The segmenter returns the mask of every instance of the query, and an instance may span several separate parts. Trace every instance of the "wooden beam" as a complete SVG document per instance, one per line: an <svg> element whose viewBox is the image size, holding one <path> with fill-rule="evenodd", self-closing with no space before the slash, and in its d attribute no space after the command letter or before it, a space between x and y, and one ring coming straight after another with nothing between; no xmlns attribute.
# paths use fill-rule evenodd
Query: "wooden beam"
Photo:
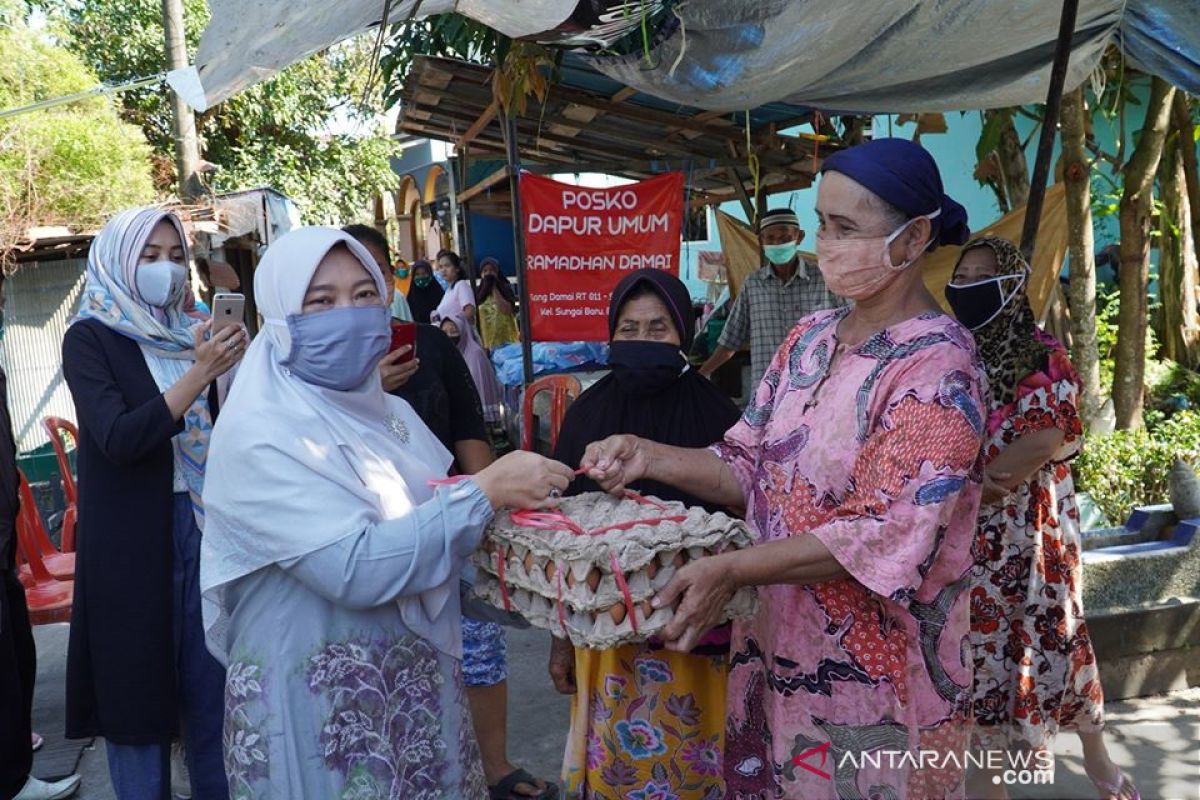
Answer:
<svg viewBox="0 0 1200 800"><path fill-rule="evenodd" d="M641 173L652 174L675 170L685 171L691 168L694 175L708 176L714 173L726 171L730 167L745 166L744 160L724 159L665 159L620 161L614 160L609 161L585 162L572 165L578 172L627 172L632 171ZM525 169L536 173L540 167L525 165ZM557 167L543 167L543 171L559 171Z"/></svg>
<svg viewBox="0 0 1200 800"><path fill-rule="evenodd" d="M610 113L616 116L687 130L693 130L723 139L741 135L737 129L714 126L707 123L694 121L688 117L682 117L669 113L627 104L617 103L577 90L559 85L550 90L549 101L571 102Z"/></svg>
<svg viewBox="0 0 1200 800"><path fill-rule="evenodd" d="M457 202L461 204L466 203L500 183L507 181L510 175L509 170L508 164L493 172L473 186L469 187L458 194L457 198Z"/></svg>
<svg viewBox="0 0 1200 800"><path fill-rule="evenodd" d="M620 127L623 118L672 129L694 129L709 136L707 150L692 142L688 143L689 149L681 148L679 144L666 141L667 130L655 132L657 138L643 145L646 149L656 149L668 155L714 157L722 145L743 140L744 134L737 128L690 122L688 118L612 102L578 91L561 87L553 87L547 104L557 103L572 104L607 114L607 118L596 119L584 129L597 133L605 132L627 143L630 138L629 130ZM472 85L459 81L446 90L411 98L410 107L432 111L436 114L448 114L452 108L462 115L469 115L473 120L495 100L485 87Z"/></svg>
<svg viewBox="0 0 1200 800"><path fill-rule="evenodd" d="M746 214L747 220L752 221L755 219L755 207L749 196L736 167L728 167L727 171L734 193L742 205L744 213Z"/></svg>
<svg viewBox="0 0 1200 800"><path fill-rule="evenodd" d="M495 118L499 110L498 101L493 101L466 131L456 144L457 148L462 149L468 146L470 142L484 130Z"/></svg>
<svg viewBox="0 0 1200 800"><path fill-rule="evenodd" d="M568 150L574 150L581 153L591 153L601 158L612 156L641 160L647 157L647 152L632 148L657 149L667 154L683 158L704 157L699 153L679 146L658 142L651 143L644 140L631 138L627 132L622 140L620 131L593 123L586 129L594 134L604 132L615 141L598 142L592 139L557 134L538 124L537 120L521 120L519 135L527 139L557 144ZM436 107L441 114L452 113L451 108L467 114L473 113L473 107L447 97ZM622 141L627 147L618 146L617 141Z"/></svg>
<svg viewBox="0 0 1200 800"><path fill-rule="evenodd" d="M522 119L522 135L529 135L531 129L543 139L595 150L598 146L611 149L616 153L624 153L636 159L645 159L651 154L645 151L657 151L668 157L691 159L709 159L721 156L721 145L709 140L704 147L694 143L667 142L662 138L651 139L633 136L627 127L622 129L619 118L602 116L579 128L584 136L566 136L552 130L553 126L541 125L534 120ZM435 112L443 115L452 114L475 115L476 104L460 95L447 95L436 107ZM595 141L598 136L610 141ZM418 105L417 109L425 108Z"/></svg>

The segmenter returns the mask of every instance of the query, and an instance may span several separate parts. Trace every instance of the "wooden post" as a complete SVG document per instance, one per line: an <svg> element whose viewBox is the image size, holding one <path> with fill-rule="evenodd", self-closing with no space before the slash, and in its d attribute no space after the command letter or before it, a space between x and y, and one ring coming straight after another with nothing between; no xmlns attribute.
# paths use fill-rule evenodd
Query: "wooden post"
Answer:
<svg viewBox="0 0 1200 800"><path fill-rule="evenodd" d="M1069 260L1069 285L1068 298L1071 317L1071 358L1081 378L1080 412L1087 426L1094 424L1102 404L1101 396L1096 311L1096 282L1094 248L1094 232L1091 212L1090 169L1086 144L1086 107L1083 88L1078 88L1064 97L1062 111L1062 152L1066 190Z"/></svg>
<svg viewBox="0 0 1200 800"><path fill-rule="evenodd" d="M1031 263L1035 245L1046 188L1048 181L1063 92L1070 56L1078 9L1079 0L1064 0L1044 116L1022 232L1021 249L1027 260Z"/></svg>
<svg viewBox="0 0 1200 800"><path fill-rule="evenodd" d="M451 231L451 236L455 251L459 254L465 269L473 297L477 288L477 280L470 245L464 238L463 228L460 224L458 196L460 185L457 169L458 165L451 160L446 171L449 184L449 196ZM481 332L481 322L477 306L475 320L475 327Z"/></svg>
<svg viewBox="0 0 1200 800"><path fill-rule="evenodd" d="M178 189L181 199L188 200L196 198L203 193L198 177L199 149L194 116L191 109L175 91L171 88L172 122L175 143ZM169 70L183 69L189 66L185 36L183 0L162 0L162 8L167 66Z"/></svg>
<svg viewBox="0 0 1200 800"><path fill-rule="evenodd" d="M470 223L469 200L456 201L456 212L461 209L462 218L458 223L458 234L461 238L457 240L457 244L464 259L474 266L475 260ZM462 147L459 151L454 167L459 171L455 175L453 169L452 193L457 198L462 194L462 190L467 186L468 169L467 158L468 160L467 147Z"/></svg>
<svg viewBox="0 0 1200 800"><path fill-rule="evenodd" d="M532 336L530 317L530 301L528 287L523 217L519 189L521 163L517 138L517 130L515 121L508 112L502 110L501 114L505 136L506 153L509 175L516 269L520 302L521 337L523 365L523 382L526 387L533 381Z"/></svg>

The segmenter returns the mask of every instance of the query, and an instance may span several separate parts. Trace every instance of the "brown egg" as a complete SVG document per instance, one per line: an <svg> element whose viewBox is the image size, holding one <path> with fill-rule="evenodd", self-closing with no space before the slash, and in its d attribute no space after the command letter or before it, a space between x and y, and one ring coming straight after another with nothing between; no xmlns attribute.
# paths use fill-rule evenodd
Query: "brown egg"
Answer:
<svg viewBox="0 0 1200 800"><path fill-rule="evenodd" d="M488 537L484 539L482 546L485 552L494 553L496 549L496 543L492 538Z"/></svg>
<svg viewBox="0 0 1200 800"><path fill-rule="evenodd" d="M648 598L641 603L640 606L642 613L643 619L649 619L655 610L652 605L651 600Z"/></svg>
<svg viewBox="0 0 1200 800"><path fill-rule="evenodd" d="M657 560L652 560L646 567L646 572L649 579L653 580L657 573L659 568Z"/></svg>
<svg viewBox="0 0 1200 800"><path fill-rule="evenodd" d="M626 619L626 609L624 604L618 603L610 607L609 614L615 624L620 625Z"/></svg>
<svg viewBox="0 0 1200 800"><path fill-rule="evenodd" d="M545 569L545 574L548 581L553 581L556 573L556 565L554 561L551 560L547 562Z"/></svg>
<svg viewBox="0 0 1200 800"><path fill-rule="evenodd" d="M523 562L526 574L532 574L535 560L532 551L528 551L525 556Z"/></svg>
<svg viewBox="0 0 1200 800"><path fill-rule="evenodd" d="M597 591L599 585L601 580L601 574L599 568L594 567L587 573L587 583L589 587L593 592Z"/></svg>
<svg viewBox="0 0 1200 800"><path fill-rule="evenodd" d="M672 565L677 569L683 566L688 560L686 551L679 551L672 560Z"/></svg>
<svg viewBox="0 0 1200 800"><path fill-rule="evenodd" d="M576 582L574 576L573 571L567 568L565 582L568 588L573 588Z"/></svg>

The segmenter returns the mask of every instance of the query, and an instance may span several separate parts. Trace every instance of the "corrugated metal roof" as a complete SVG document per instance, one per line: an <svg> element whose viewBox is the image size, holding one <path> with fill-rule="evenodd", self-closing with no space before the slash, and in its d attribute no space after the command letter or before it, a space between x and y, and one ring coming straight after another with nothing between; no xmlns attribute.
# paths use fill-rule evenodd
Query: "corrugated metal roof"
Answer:
<svg viewBox="0 0 1200 800"><path fill-rule="evenodd" d="M75 420L75 408L61 372L61 347L64 334L78 307L86 262L83 258L23 264L20 270L5 280L4 334L0 350L8 380L9 404L19 451L24 452L45 444L49 438L40 425L44 417L53 415Z"/></svg>

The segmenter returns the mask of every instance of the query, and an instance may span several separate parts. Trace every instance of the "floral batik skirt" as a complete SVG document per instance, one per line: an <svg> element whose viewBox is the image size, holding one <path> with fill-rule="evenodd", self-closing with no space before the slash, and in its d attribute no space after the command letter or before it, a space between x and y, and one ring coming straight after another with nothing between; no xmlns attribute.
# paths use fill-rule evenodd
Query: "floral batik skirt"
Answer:
<svg viewBox="0 0 1200 800"><path fill-rule="evenodd" d="M727 670L727 656L672 652L641 644L600 651L576 649L576 695L564 761L563 782L568 800L715 800L724 796L722 768Z"/></svg>

